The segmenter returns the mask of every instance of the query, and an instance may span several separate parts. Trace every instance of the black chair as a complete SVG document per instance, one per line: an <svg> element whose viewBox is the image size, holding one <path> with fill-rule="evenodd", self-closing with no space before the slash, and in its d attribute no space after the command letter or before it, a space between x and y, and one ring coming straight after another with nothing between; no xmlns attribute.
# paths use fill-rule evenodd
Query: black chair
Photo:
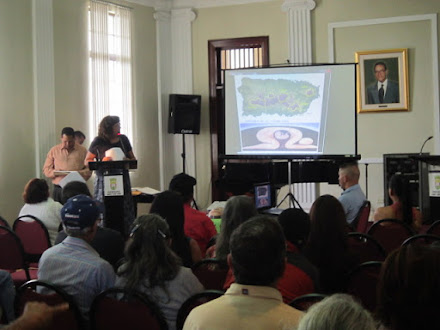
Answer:
<svg viewBox="0 0 440 330"><path fill-rule="evenodd" d="M426 234L428 234L440 236L440 220L438 220L436 221L430 225L431 226L427 229Z"/></svg>
<svg viewBox="0 0 440 330"><path fill-rule="evenodd" d="M225 281L229 268L226 262L216 259L205 259L198 262L191 267L194 274L199 280L206 290L223 290L223 285Z"/></svg>
<svg viewBox="0 0 440 330"><path fill-rule="evenodd" d="M383 219L373 224L367 233L372 236L378 241L388 254L395 249L399 248L404 241L415 234L412 228L407 224L399 220L395 219Z"/></svg>
<svg viewBox="0 0 440 330"><path fill-rule="evenodd" d="M361 207L358 212L355 218L351 224L351 225L357 233L358 232L362 233L366 233L368 228L368 221L370 213L371 208L371 204L370 201L366 200Z"/></svg>
<svg viewBox="0 0 440 330"><path fill-rule="evenodd" d="M347 293L351 294L359 299L363 306L371 312L374 312L376 307L376 290L377 284L379 279L382 262L378 261L369 261L363 263L359 265L351 271L348 275L347 285L346 289Z"/></svg>
<svg viewBox="0 0 440 330"><path fill-rule="evenodd" d="M311 294L306 294L296 298L292 300L289 304L292 307L301 311L306 311L314 304L324 299L328 295L317 293L309 293Z"/></svg>
<svg viewBox="0 0 440 330"><path fill-rule="evenodd" d="M358 232L353 232L348 234L347 240L350 251L356 256L359 263L362 263L368 261L384 261L387 255L386 251L384 249L376 239L370 235Z"/></svg>
<svg viewBox="0 0 440 330"><path fill-rule="evenodd" d="M420 235L415 235L405 240L402 244L402 246L403 246L411 244L418 244L429 245L435 242L440 242L440 236L433 235L429 234L418 234Z"/></svg>
<svg viewBox="0 0 440 330"><path fill-rule="evenodd" d="M49 329L57 330L61 329L66 330L79 330L84 329L85 323L81 315L80 311L73 298L62 289L56 286L46 282L37 280L32 280L23 284L17 291L15 302L15 309L17 317L21 315L27 302L35 301L42 302L52 306L67 302L69 305L69 309L55 315L53 319L52 325Z"/></svg>
<svg viewBox="0 0 440 330"><path fill-rule="evenodd" d="M102 292L95 297L92 303L90 311L90 319L91 329L100 330L116 329L139 330L143 329L160 330L164 330L168 329L166 321L157 305L144 293L135 290L129 291L122 288L111 288Z"/></svg>
<svg viewBox="0 0 440 330"><path fill-rule="evenodd" d="M192 309L207 302L217 298L223 295L224 293L223 291L215 290L206 290L196 294L187 299L182 305L179 310L177 315L176 324L176 329L178 330L182 329L185 321Z"/></svg>

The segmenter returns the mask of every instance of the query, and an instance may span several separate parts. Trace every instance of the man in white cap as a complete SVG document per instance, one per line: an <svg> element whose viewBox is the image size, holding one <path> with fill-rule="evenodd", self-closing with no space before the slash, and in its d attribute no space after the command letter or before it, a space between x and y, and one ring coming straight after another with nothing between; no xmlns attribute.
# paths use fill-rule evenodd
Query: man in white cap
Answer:
<svg viewBox="0 0 440 330"><path fill-rule="evenodd" d="M90 244L96 233L100 211L98 206L94 200L85 195L78 195L71 198L66 202L61 210L62 221L64 230L68 236L63 242L50 248L43 253L39 263L38 276L39 280L43 280L62 288L74 298L84 317L87 321L89 311L93 298L102 291L114 286L115 280L115 274L112 266L106 261L100 257Z"/></svg>

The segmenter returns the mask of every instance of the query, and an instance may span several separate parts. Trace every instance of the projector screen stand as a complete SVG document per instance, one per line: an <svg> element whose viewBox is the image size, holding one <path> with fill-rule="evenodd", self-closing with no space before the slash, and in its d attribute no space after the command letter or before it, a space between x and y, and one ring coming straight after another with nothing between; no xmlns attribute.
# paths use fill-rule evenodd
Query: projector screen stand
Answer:
<svg viewBox="0 0 440 330"><path fill-rule="evenodd" d="M303 209L296 198L295 197L292 191L293 191L292 177L291 172L291 165L292 161L290 158L288 161L288 181L289 191L286 195L277 206L277 208L287 199L285 198L289 198L289 207L291 208L295 208L298 206L299 209L303 210Z"/></svg>

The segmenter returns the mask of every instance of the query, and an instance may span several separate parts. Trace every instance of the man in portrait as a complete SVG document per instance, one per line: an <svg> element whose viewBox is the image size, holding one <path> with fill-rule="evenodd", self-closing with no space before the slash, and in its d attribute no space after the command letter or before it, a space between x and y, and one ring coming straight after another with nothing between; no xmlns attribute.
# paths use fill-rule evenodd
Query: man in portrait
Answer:
<svg viewBox="0 0 440 330"><path fill-rule="evenodd" d="M400 103L399 92L399 86L397 82L388 79L388 71L386 63L382 61L377 61L374 65L373 69L376 80L376 82L367 87L367 104L377 104L396 103Z"/></svg>

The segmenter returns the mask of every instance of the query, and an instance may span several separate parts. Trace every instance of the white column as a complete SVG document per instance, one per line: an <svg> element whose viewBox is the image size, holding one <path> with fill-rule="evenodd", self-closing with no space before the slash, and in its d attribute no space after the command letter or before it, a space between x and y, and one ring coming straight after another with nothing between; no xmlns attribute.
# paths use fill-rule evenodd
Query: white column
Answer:
<svg viewBox="0 0 440 330"><path fill-rule="evenodd" d="M286 0L282 5L282 10L288 12L289 26L289 61L293 64L312 64L312 49L310 13L316 6L315 1L311 0ZM312 183L297 183L289 187L289 192L293 193L302 207L308 211L319 193L318 184Z"/></svg>
<svg viewBox="0 0 440 330"><path fill-rule="evenodd" d="M55 105L54 60L53 31L53 5L52 0L32 0L32 15L33 19L32 23L33 43L33 71L34 93L34 108L35 148L36 152L35 163L35 170L37 178L42 175L42 166L44 162L48 151L54 144L57 139L55 128Z"/></svg>
<svg viewBox="0 0 440 330"><path fill-rule="evenodd" d="M316 7L315 1L311 0L286 0L282 5L282 10L288 12L289 18L289 59L291 64L307 64L312 62L311 30L310 12Z"/></svg>
<svg viewBox="0 0 440 330"><path fill-rule="evenodd" d="M181 155L183 151L182 138L182 134L169 134L167 129L168 127L168 98L170 93L179 94L193 94L193 86L192 47L192 38L191 23L196 17L195 13L189 8L177 9L158 11L155 14L157 30L157 38L158 50L157 54L158 68L158 81L160 152L161 182L161 189L166 189L171 178L175 174L183 171L183 161ZM195 148L195 135L185 135L186 171L189 175L196 177L196 172L195 159L196 155Z"/></svg>

